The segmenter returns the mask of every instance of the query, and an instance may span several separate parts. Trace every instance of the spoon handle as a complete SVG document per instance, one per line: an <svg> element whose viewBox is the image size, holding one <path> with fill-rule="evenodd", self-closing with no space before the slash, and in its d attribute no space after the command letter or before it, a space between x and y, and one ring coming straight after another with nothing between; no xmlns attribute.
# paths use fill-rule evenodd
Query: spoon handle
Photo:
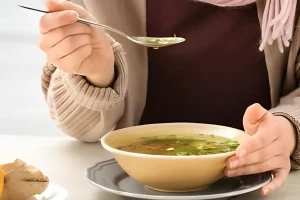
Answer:
<svg viewBox="0 0 300 200"><path fill-rule="evenodd" d="M100 27L104 29L109 30L113 32L117 33L127 38L128 38L130 37L126 34L120 31L119 30L106 25L100 24L90 21L80 18L78 18L77 22L81 23L95 26ZM52 13L44 10L42 10L38 9L29 7L28 6L18 5L19 7L30 10L39 12L44 13Z"/></svg>
<svg viewBox="0 0 300 200"><path fill-rule="evenodd" d="M128 38L130 37L126 34L122 32L117 29L111 27L103 24L100 24L90 21L80 18L78 18L77 22L80 22L81 23L95 26L100 27L107 30L117 33L127 38Z"/></svg>
<svg viewBox="0 0 300 200"><path fill-rule="evenodd" d="M19 7L24 8L26 9L35 11L45 13L51 13L47 11L46 11L33 8L21 5L18 5Z"/></svg>

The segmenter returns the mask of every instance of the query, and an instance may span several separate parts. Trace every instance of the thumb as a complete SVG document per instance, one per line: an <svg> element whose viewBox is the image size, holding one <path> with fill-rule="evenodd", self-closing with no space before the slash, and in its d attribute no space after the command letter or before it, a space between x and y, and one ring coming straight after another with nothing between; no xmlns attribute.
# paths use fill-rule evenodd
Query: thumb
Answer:
<svg viewBox="0 0 300 200"><path fill-rule="evenodd" d="M255 134L257 131L260 124L268 114L268 111L261 106L261 105L256 103L248 107L245 112L243 119L243 123L245 131L246 132L251 135Z"/></svg>
<svg viewBox="0 0 300 200"><path fill-rule="evenodd" d="M64 10L62 4L63 0L46 0L46 5L48 9L49 12L60 11Z"/></svg>
<svg viewBox="0 0 300 200"><path fill-rule="evenodd" d="M93 20L93 19L90 15L86 9L81 6L69 1L65 0L46 0L46 4L49 12L55 12L67 10L71 10L76 11L79 15L81 17L89 20Z"/></svg>

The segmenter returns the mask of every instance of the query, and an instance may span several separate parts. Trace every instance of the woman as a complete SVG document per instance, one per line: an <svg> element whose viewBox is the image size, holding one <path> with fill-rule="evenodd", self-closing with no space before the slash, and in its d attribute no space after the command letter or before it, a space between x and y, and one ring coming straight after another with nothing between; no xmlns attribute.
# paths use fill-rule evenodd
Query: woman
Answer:
<svg viewBox="0 0 300 200"><path fill-rule="evenodd" d="M97 141L110 130L139 124L182 121L210 123L225 125L237 128L244 128L247 133L253 135L252 139L238 148L237 155L229 159L225 173L228 177L269 171L273 171L276 178L262 189L262 194L266 195L282 186L286 179L291 168L300 169L299 121L300 117L300 92L298 88L299 66L298 58L300 31L292 25L298 23L298 15L296 11L296 0L281 1L277 0L228 0L212 1L169 0L88 0L71 2L65 1L47 0L48 10L55 12L43 16L40 23L40 48L46 53L48 62L44 68L42 79L42 84L51 115L58 127L65 133L82 141L91 142ZM148 49L136 45L117 35L107 35L103 30L75 22L79 16L86 19L100 22L118 28L131 35L170 36L175 34L188 40L184 43L156 50ZM84 5L86 10L76 4Z"/></svg>

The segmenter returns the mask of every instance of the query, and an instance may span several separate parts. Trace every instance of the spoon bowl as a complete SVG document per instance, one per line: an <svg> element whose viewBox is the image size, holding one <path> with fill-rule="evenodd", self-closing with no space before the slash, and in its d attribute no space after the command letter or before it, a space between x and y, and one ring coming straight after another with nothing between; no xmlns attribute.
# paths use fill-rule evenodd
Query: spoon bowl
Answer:
<svg viewBox="0 0 300 200"><path fill-rule="evenodd" d="M180 37L129 37L128 39L138 44L148 47L155 48L155 49L172 45L181 43L185 41L185 39Z"/></svg>

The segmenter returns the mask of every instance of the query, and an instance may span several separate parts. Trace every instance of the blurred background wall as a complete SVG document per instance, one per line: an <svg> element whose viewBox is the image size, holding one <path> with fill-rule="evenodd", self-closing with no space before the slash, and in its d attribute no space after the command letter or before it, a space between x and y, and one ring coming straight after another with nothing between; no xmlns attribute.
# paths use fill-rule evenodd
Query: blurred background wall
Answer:
<svg viewBox="0 0 300 200"><path fill-rule="evenodd" d="M42 14L29 11L17 7L18 2L24 5L29 5L45 9L44 0L1 0L0 3L0 134L29 135L63 135L54 125L49 116L46 104L44 100L40 85L40 76L45 59L44 53L38 48L39 32L38 26L40 18Z"/></svg>

